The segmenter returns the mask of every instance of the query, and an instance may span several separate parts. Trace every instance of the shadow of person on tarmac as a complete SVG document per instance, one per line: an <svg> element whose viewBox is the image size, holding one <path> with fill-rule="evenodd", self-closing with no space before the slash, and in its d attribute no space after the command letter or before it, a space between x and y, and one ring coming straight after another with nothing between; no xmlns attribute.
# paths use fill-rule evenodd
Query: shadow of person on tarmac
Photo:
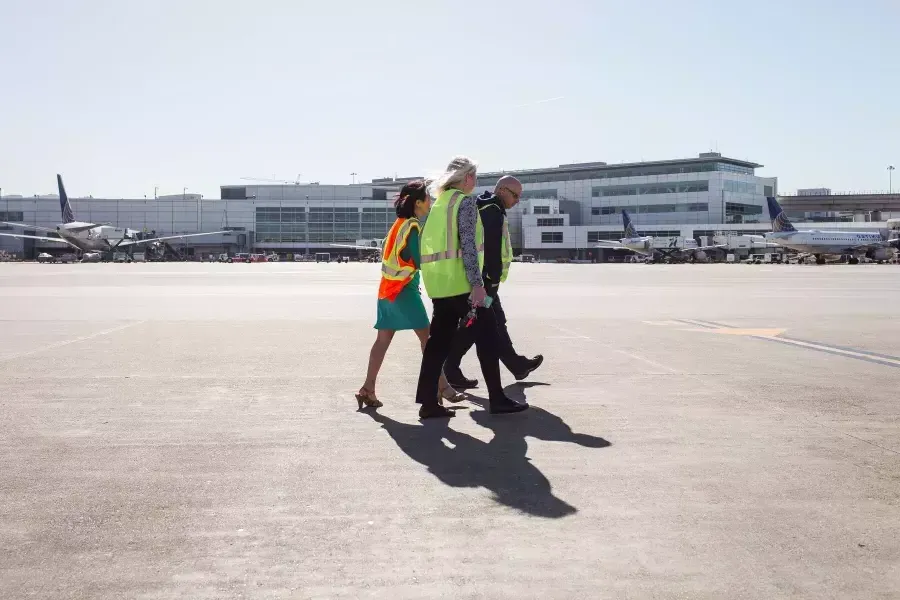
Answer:
<svg viewBox="0 0 900 600"><path fill-rule="evenodd" d="M576 508L553 495L550 482L525 456L526 446L523 438L503 435L495 437L488 443L452 429L447 420L432 420L413 425L398 422L373 410L364 410L372 419L381 424L402 451L424 466L444 484L455 487L483 487L491 491L496 502L535 516L546 518L562 518L578 512Z"/></svg>
<svg viewBox="0 0 900 600"><path fill-rule="evenodd" d="M501 435L510 439L521 438L524 444L524 438L531 437L545 441L568 442L591 448L606 448L612 444L606 439L588 434L576 433L558 416L542 408L531 405L527 411L511 418L494 418L485 410L479 410L471 413L472 418L480 425L494 431L495 435ZM508 397L519 402L526 401L524 390L531 387L550 385L536 382L520 382L507 386L504 390ZM468 398L471 403L486 409L489 401L481 397L468 394Z"/></svg>

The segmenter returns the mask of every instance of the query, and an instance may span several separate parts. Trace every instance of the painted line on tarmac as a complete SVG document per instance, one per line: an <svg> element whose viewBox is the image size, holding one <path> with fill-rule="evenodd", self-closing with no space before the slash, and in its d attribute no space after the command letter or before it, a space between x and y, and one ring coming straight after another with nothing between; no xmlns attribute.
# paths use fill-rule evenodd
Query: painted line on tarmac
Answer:
<svg viewBox="0 0 900 600"><path fill-rule="evenodd" d="M735 335L739 336L769 338L779 336L784 333L785 329L777 328L740 328L719 324L715 324L697 320L685 319L681 319L679 324L687 324L696 326L707 332L723 335Z"/></svg>
<svg viewBox="0 0 900 600"><path fill-rule="evenodd" d="M882 365L896 368L900 368L900 359L894 358L879 358L862 352L846 350L831 346L817 343L807 342L787 338L773 337L751 336L756 338L787 345L791 345L830 354Z"/></svg>
<svg viewBox="0 0 900 600"><path fill-rule="evenodd" d="M120 331L147 322L144 320L129 323L76 338L62 341L51 344L35 349L6 356L0 357L0 362L3 362L20 358L64 346Z"/></svg>
<svg viewBox="0 0 900 600"><path fill-rule="evenodd" d="M574 331L553 325L553 327L566 334L576 339L581 339L589 341L594 344L602 346L617 353L671 373L680 373L677 369L670 367L644 357L597 340Z"/></svg>
<svg viewBox="0 0 900 600"><path fill-rule="evenodd" d="M697 326L708 329L715 329L730 328L729 326L720 324L716 324L702 321L694 319L677 319L678 322Z"/></svg>
<svg viewBox="0 0 900 600"><path fill-rule="evenodd" d="M877 361L877 357L900 361L897 357L892 357L837 347L832 350L826 346L789 338L757 336L747 336L757 339L781 343L790 344L799 342L809 344L819 348L810 348L818 351L894 367L900 366ZM814 426L818 426L833 432L838 435L842 435L866 444L894 454L900 455L900 451L873 442L812 419L807 418L806 421ZM787 415L787 411L782 407L761 401L757 396L743 393L735 389L728 389L718 385L713 381L706 381L698 377L694 377L709 387L718 388L724 392L738 395L746 401L765 404ZM708 330L718 330L737 329L731 326L719 323L688 319L678 319L683 323L695 325ZM852 356L840 353L834 350L851 351L855 353L870 356Z"/></svg>
<svg viewBox="0 0 900 600"><path fill-rule="evenodd" d="M762 330L740 329L724 324L693 319L679 319L681 322L698 326L708 330L718 329L725 333L735 332L736 334L767 341L804 348L811 350L896 368L900 368L900 357L877 353L859 349L785 337L780 335L781 330L773 329L767 334L753 333Z"/></svg>
<svg viewBox="0 0 900 600"><path fill-rule="evenodd" d="M872 358L885 359L889 361L900 361L900 357L872 352L855 348L830 344L826 345L815 342L793 338L780 337L779 339L787 341L818 345L823 345L836 350L851 352L857 354L861 354Z"/></svg>

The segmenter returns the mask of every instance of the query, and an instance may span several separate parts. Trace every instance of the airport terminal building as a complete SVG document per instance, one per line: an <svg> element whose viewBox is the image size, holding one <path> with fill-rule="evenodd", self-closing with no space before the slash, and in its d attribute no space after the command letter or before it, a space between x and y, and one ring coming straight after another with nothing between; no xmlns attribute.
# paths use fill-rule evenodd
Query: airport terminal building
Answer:
<svg viewBox="0 0 900 600"><path fill-rule="evenodd" d="M515 251L535 254L542 258L603 258L603 252L593 248L600 240L620 239L623 234L621 211L628 209L640 234L661 237L701 238L719 232L759 233L771 230L765 197L778 195L777 178L756 176L759 164L710 152L692 158L620 164L598 162L569 164L543 169L508 171L524 183L522 202L509 213L511 238ZM186 240L181 246L190 254L253 252L296 254L354 252L330 246L383 239L394 219L393 197L407 179L388 178L352 185L289 184L222 185L220 199L206 199L194 194L174 195L150 199L70 198L77 220L127 227L158 236L224 230L228 233ZM60 207L57 195L26 198L8 195L0 198L0 220L53 228L60 222ZM29 257L42 250L61 250L62 244L0 237L0 248ZM492 189L502 173L480 173L478 191Z"/></svg>

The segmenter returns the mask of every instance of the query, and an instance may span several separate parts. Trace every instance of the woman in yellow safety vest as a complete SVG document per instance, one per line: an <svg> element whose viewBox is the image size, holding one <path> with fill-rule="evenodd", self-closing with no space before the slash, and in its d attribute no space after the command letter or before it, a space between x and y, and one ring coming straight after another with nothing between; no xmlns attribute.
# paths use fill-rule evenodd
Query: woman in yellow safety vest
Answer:
<svg viewBox="0 0 900 600"><path fill-rule="evenodd" d="M426 183L420 179L404 185L395 203L397 218L384 241L382 256L381 280L378 292L376 328L377 336L370 352L366 379L356 396L359 408L366 406L376 408L384 405L375 394L376 379L395 332L402 330L414 330L423 348L429 336L429 319L420 294L420 220L424 220L430 210L431 200L428 196ZM451 388L442 375L439 387L439 398L457 402L465 399L465 395Z"/></svg>
<svg viewBox="0 0 900 600"><path fill-rule="evenodd" d="M438 405L435 400L445 364L460 326L471 327L475 337L477 353L488 392L489 410L493 415L525 411L528 403L519 403L507 397L501 382L498 351L499 337L496 316L489 306L483 277L484 259L484 233L473 192L477 184L477 165L464 155L452 158L444 173L437 177L433 186L435 199L430 217L421 237L421 268L425 289L433 303L433 313L428 341L424 349L416 395L420 418L442 418L454 416L454 412Z"/></svg>

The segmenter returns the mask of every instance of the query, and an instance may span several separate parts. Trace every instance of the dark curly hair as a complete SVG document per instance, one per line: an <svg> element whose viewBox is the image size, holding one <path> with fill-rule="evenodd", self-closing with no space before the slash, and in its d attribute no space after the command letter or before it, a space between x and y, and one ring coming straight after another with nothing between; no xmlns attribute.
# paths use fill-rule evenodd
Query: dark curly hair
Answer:
<svg viewBox="0 0 900 600"><path fill-rule="evenodd" d="M425 180L415 180L405 184L398 195L394 204L398 218L412 218L415 214L415 206L417 201L424 201L427 196L427 188Z"/></svg>

